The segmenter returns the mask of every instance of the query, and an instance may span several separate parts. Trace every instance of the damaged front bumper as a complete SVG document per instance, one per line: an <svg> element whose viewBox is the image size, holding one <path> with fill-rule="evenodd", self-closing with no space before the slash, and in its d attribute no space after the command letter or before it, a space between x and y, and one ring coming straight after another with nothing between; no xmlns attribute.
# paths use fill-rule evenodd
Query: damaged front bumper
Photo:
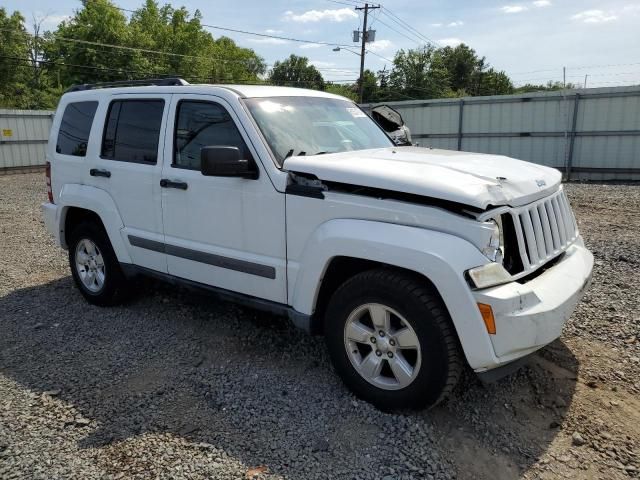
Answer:
<svg viewBox="0 0 640 480"><path fill-rule="evenodd" d="M473 292L476 302L490 305L495 319L495 334L490 335L496 361L493 365L488 365L476 369L477 373L486 372L512 362L529 354L550 343L560 336L564 325L572 313L590 282L593 268L593 256L585 247L581 237L569 247L558 262L543 273L524 283L514 282Z"/></svg>

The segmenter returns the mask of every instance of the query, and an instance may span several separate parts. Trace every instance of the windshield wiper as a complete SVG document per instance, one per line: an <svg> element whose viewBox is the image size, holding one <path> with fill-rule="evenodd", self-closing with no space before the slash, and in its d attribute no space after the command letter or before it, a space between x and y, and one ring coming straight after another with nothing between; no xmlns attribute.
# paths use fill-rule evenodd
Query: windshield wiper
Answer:
<svg viewBox="0 0 640 480"><path fill-rule="evenodd" d="M321 152L317 152L312 155L321 155L329 153L326 151L319 151Z"/></svg>
<svg viewBox="0 0 640 480"><path fill-rule="evenodd" d="M285 160L294 154L294 149L292 149L288 151L284 158L284 160ZM306 152L305 151L301 151L297 156L305 156L306 154Z"/></svg>

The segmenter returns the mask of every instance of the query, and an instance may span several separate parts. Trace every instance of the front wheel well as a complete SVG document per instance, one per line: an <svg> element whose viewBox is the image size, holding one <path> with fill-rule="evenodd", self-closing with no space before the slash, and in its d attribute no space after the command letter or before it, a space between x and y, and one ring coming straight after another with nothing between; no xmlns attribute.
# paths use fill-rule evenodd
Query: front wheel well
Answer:
<svg viewBox="0 0 640 480"><path fill-rule="evenodd" d="M338 256L333 258L327 267L321 281L320 289L316 299L314 312L311 321L311 333L318 335L324 334L324 317L328 303L332 295L341 285L352 277L364 271L381 268L385 268L407 273L415 277L418 281L426 283L438 296L439 294L435 286L431 280L423 275L412 270L377 261L343 256Z"/></svg>
<svg viewBox="0 0 640 480"><path fill-rule="evenodd" d="M90 223L94 223L104 230L104 225L98 214L90 210L77 207L69 207L66 211L64 223L64 229L62 233L62 237L66 247L69 243L69 237L72 231L81 223L85 222Z"/></svg>

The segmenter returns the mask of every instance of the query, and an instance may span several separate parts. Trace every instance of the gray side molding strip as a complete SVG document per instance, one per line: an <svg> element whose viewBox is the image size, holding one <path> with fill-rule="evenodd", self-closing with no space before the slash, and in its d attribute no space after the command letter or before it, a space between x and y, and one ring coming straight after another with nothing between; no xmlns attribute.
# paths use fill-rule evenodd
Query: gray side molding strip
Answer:
<svg viewBox="0 0 640 480"><path fill-rule="evenodd" d="M129 235L128 238L131 245L137 247L162 253L165 253L165 243L160 242L131 235Z"/></svg>
<svg viewBox="0 0 640 480"><path fill-rule="evenodd" d="M218 267L271 279L276 279L276 271L274 267L204 252L168 244L131 235L128 238L131 245L137 247L162 253Z"/></svg>

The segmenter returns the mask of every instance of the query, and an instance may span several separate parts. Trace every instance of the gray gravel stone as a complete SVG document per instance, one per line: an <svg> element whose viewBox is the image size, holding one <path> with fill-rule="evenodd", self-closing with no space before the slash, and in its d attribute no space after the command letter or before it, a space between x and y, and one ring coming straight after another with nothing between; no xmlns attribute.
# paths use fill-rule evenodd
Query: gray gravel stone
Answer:
<svg viewBox="0 0 640 480"><path fill-rule="evenodd" d="M565 328L564 338L539 352L523 369L500 382L485 387L469 374L447 404L424 412L381 412L352 396L332 371L322 338L308 337L278 318L213 300L206 295L144 280L135 287L139 293L126 305L104 309L88 305L72 285L65 253L53 244L41 221L37 205L46 199L43 174L0 177L0 479L78 479L135 478L242 479L250 469L267 466L263 478L297 480L332 479L440 479L549 478L551 470L566 478L580 478L587 464L606 478L637 475L639 438L632 428L639 418L630 418L635 400L618 395L639 395L640 359L638 248L640 188L621 185L567 185L584 235L597 260L593 285ZM593 398L583 402L581 389L603 400L614 415L625 415L625 422L611 422ZM588 442L581 448L562 449L577 430ZM557 435L568 441L555 442Z"/></svg>
<svg viewBox="0 0 640 480"><path fill-rule="evenodd" d="M581 446L585 444L587 442L579 432L574 432L572 435L572 441L573 445L577 446Z"/></svg>

